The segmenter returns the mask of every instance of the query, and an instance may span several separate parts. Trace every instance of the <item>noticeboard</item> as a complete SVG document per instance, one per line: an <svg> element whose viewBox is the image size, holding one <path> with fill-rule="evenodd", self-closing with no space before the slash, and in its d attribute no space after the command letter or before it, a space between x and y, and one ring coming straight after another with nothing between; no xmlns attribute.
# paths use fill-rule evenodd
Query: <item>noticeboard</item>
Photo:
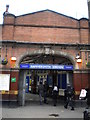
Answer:
<svg viewBox="0 0 90 120"><path fill-rule="evenodd" d="M80 94L79 99L87 97L86 96L87 91L85 89L81 89L81 90Z"/></svg>
<svg viewBox="0 0 90 120"><path fill-rule="evenodd" d="M64 96L64 90L66 89L59 89L59 94L60 96Z"/></svg>
<svg viewBox="0 0 90 120"><path fill-rule="evenodd" d="M10 74L0 74L0 91L5 90L5 91L9 91L10 81Z"/></svg>

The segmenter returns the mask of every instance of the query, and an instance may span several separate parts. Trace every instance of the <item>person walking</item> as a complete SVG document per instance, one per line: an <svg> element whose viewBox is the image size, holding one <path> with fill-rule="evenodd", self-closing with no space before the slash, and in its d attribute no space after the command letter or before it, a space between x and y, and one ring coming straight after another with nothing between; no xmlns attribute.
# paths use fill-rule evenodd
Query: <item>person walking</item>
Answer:
<svg viewBox="0 0 90 120"><path fill-rule="evenodd" d="M74 95L74 88L70 86L72 85L68 84L67 87L66 91L65 89L65 94L66 96L65 97L66 99L64 107L67 109L67 108L70 104L71 107L71 110L74 110L74 105L73 101Z"/></svg>
<svg viewBox="0 0 90 120"><path fill-rule="evenodd" d="M58 91L58 87L55 85L53 89L53 103L55 107L57 105L57 101Z"/></svg>
<svg viewBox="0 0 90 120"><path fill-rule="evenodd" d="M85 90L87 91L86 96L84 99L87 99L87 106L84 112L83 111L83 116L84 120L90 120L90 88L86 88Z"/></svg>
<svg viewBox="0 0 90 120"><path fill-rule="evenodd" d="M87 88L86 91L87 91L85 99L86 97L87 100L87 108L90 108L90 88Z"/></svg>
<svg viewBox="0 0 90 120"><path fill-rule="evenodd" d="M43 97L43 84L41 80L38 87L38 88L40 101L40 105L42 105Z"/></svg>
<svg viewBox="0 0 90 120"><path fill-rule="evenodd" d="M47 96L49 87L47 83L47 81L45 81L44 84L44 103L48 104L46 103L48 103L47 100Z"/></svg>

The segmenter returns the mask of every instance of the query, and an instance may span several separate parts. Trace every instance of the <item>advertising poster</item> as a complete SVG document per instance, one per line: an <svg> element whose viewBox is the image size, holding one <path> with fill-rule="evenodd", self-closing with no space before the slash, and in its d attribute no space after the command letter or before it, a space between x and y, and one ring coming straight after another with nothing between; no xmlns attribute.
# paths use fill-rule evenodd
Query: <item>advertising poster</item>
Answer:
<svg viewBox="0 0 90 120"><path fill-rule="evenodd" d="M0 74L0 91L4 91L2 90L6 91L9 91L10 79L10 74Z"/></svg>

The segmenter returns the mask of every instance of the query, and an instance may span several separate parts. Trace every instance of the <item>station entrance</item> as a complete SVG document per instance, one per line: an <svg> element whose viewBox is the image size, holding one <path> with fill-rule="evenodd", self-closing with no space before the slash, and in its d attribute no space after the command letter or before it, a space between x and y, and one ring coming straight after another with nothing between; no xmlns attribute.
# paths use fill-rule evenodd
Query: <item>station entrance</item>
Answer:
<svg viewBox="0 0 90 120"><path fill-rule="evenodd" d="M27 60L26 57L24 60L26 60L25 62L22 61L20 64L19 81L19 88L18 101L20 105L25 105L25 101L30 99L32 99L30 95L32 94L34 95L38 95L38 86L41 80L44 85L44 81L47 81L49 88L48 93L48 97L52 97L52 91L55 83L58 87L59 92L59 96L64 96L64 91L66 88L68 83L71 83L69 84L73 85L73 64L69 61L71 60L67 60L67 58L62 57L60 59L62 58L62 61L63 63L61 64L53 63L55 64L50 63L51 59L50 60L48 64L45 63L48 62L44 60L44 63L38 62L40 63L26 63ZM56 57L55 61L60 62L61 60ZM63 62L63 59L65 61ZM64 63L65 62L65 65Z"/></svg>
<svg viewBox="0 0 90 120"><path fill-rule="evenodd" d="M67 73L67 71L63 71L53 70L54 71L50 70L30 70L26 71L26 82L25 80L26 84L26 88L25 92L27 93L31 92L29 93L34 93L35 95L38 91L38 86L41 80L44 85L45 80L46 81L47 81L49 88L53 88L54 84L55 84L57 85L59 89L66 89L66 87L68 83L72 84L72 74L73 76L72 71L68 71Z"/></svg>

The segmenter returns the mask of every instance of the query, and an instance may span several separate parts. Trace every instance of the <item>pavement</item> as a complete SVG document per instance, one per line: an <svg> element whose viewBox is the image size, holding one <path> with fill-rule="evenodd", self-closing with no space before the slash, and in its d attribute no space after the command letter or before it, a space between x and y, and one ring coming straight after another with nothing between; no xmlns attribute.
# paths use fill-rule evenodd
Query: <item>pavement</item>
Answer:
<svg viewBox="0 0 90 120"><path fill-rule="evenodd" d="M73 119L74 118L75 120L78 119L83 119L83 111L84 111L86 106L84 102L82 101L83 102L78 102L78 100L75 104L75 109L76 110L72 111L69 105L68 109L65 109L64 106L64 102L59 100L58 101L57 106L53 106L53 102L52 99L48 99L48 104L44 104L44 102L41 106L39 102L39 97L37 96L36 98L34 95L34 99L32 98L33 99L28 99L26 102L25 106L20 106L16 103L18 102L4 102L1 104L0 105L1 114L0 115L3 119L2 120L5 118L7 118L9 120L11 118L17 118L15 119L24 118L36 118L36 119L40 118L44 119L42 118L55 119L59 119L61 120L62 118L67 119L65 118L69 119Z"/></svg>

